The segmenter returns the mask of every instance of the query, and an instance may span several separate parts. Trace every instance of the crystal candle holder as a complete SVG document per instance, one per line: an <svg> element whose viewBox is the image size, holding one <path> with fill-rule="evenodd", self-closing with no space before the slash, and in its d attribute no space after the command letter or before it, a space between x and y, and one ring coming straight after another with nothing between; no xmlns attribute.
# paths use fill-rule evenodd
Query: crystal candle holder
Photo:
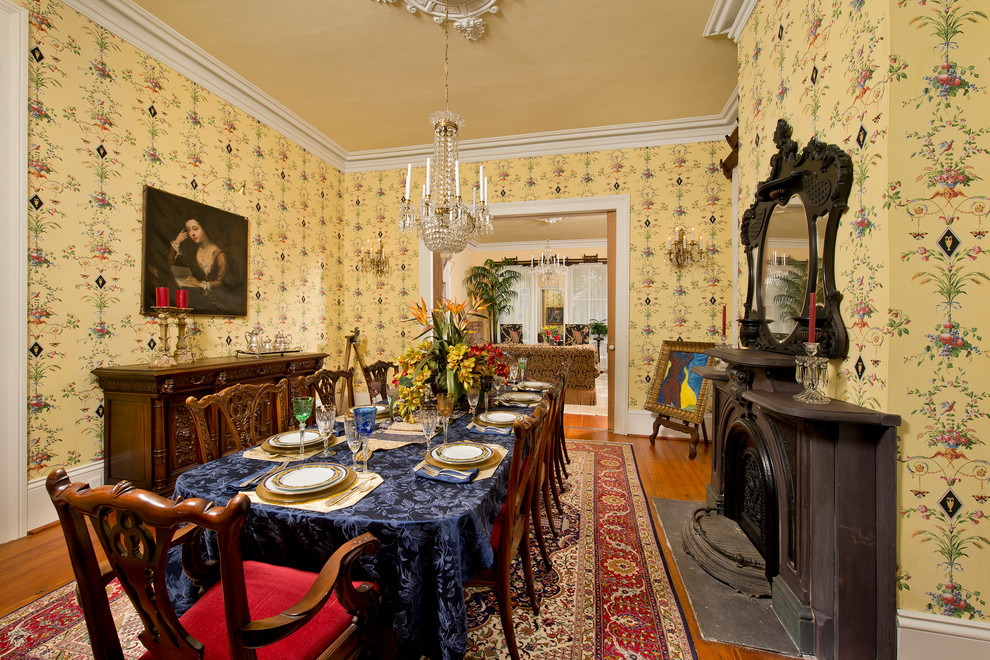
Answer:
<svg viewBox="0 0 990 660"><path fill-rule="evenodd" d="M157 348L157 355L149 365L156 368L175 366L177 364L175 359L169 353L168 347L169 341L169 330L172 307L152 307L156 312L158 317L159 331L159 344Z"/></svg>
<svg viewBox="0 0 990 660"><path fill-rule="evenodd" d="M825 392L828 385L828 359L817 355L819 346L817 342L804 344L807 355L795 357L796 363L795 380L805 388L803 392L794 395L794 399L803 403L816 404L827 404L831 402L830 398Z"/></svg>

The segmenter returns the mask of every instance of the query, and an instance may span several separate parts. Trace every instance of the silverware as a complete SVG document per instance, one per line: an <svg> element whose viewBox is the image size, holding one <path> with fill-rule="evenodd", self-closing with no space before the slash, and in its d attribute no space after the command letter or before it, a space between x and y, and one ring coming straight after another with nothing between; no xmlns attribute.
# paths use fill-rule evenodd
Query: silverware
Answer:
<svg viewBox="0 0 990 660"><path fill-rule="evenodd" d="M260 475L256 475L246 480L238 486L241 488L245 488L259 483L272 474L286 467L291 461L287 460L283 460L269 468L269 469Z"/></svg>
<svg viewBox="0 0 990 660"><path fill-rule="evenodd" d="M377 485L373 481L369 479L355 487L326 500L325 505L328 506L334 506L353 494L368 492Z"/></svg>
<svg viewBox="0 0 990 660"><path fill-rule="evenodd" d="M438 476L442 473L446 473L466 478L468 473L453 469L439 469L427 464L423 466L422 470L430 476L434 477Z"/></svg>

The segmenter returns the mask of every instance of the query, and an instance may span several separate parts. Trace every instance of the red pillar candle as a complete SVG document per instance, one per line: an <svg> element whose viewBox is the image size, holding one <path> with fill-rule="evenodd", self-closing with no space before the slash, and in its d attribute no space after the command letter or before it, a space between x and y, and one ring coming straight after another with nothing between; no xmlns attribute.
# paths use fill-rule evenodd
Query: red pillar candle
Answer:
<svg viewBox="0 0 990 660"><path fill-rule="evenodd" d="M722 312L722 334L723 340L726 336L726 307L727 306L723 305Z"/></svg>
<svg viewBox="0 0 990 660"><path fill-rule="evenodd" d="M183 289L178 289L176 292L176 307L181 308L188 308L188 292Z"/></svg>
<svg viewBox="0 0 990 660"><path fill-rule="evenodd" d="M816 295L814 291L810 295L809 327L808 339L809 343L815 343L815 331L816 309Z"/></svg>
<svg viewBox="0 0 990 660"><path fill-rule="evenodd" d="M166 287L156 287L156 307L169 307L170 290Z"/></svg>

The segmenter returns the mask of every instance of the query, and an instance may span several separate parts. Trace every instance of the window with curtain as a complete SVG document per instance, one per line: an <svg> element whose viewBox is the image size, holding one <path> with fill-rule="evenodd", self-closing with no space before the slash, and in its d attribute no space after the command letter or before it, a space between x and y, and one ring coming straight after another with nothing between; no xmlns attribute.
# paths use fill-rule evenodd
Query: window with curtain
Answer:
<svg viewBox="0 0 990 660"><path fill-rule="evenodd" d="M513 299L510 309L499 317L499 324L522 324L524 342L529 343L536 340L530 320L531 316L532 300L531 269L518 266L511 266L506 269L518 272L522 275L512 286L517 295Z"/></svg>
<svg viewBox="0 0 990 660"><path fill-rule="evenodd" d="M568 267L568 282L569 292L566 322L570 324L579 323L589 323L592 318L599 320L606 318L608 306L607 264L594 263L596 264L578 264Z"/></svg>

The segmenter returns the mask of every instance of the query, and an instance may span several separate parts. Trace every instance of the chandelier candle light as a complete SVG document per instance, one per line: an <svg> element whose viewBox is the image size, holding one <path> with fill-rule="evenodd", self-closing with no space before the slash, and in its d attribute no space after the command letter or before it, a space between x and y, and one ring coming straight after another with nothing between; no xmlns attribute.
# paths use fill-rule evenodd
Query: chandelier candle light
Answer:
<svg viewBox="0 0 990 660"><path fill-rule="evenodd" d="M390 272L389 259L385 251L381 237L378 237L377 247L373 247L371 239L369 239L365 248L361 252L359 260L360 271L372 273L380 277L384 277Z"/></svg>
<svg viewBox="0 0 990 660"><path fill-rule="evenodd" d="M709 256L704 247L704 240L703 236L696 242L695 237L695 229L691 228L691 237L688 241L684 228L677 226L673 236L668 236L667 243L666 261L672 265L677 271L695 263L703 265L707 263Z"/></svg>
<svg viewBox="0 0 990 660"><path fill-rule="evenodd" d="M464 123L462 118L448 109L448 19L444 19L444 109L429 115L434 127L433 157L426 160L426 181L421 190L422 197L417 209L413 205L411 197L412 165L408 164L404 195L401 202L399 226L401 231L417 230L428 250L439 253L446 259L464 249L469 241L478 236L493 233L493 228L488 207L488 182L482 165L479 169L477 189L473 192L471 206L464 203L461 196L458 150L458 130Z"/></svg>

